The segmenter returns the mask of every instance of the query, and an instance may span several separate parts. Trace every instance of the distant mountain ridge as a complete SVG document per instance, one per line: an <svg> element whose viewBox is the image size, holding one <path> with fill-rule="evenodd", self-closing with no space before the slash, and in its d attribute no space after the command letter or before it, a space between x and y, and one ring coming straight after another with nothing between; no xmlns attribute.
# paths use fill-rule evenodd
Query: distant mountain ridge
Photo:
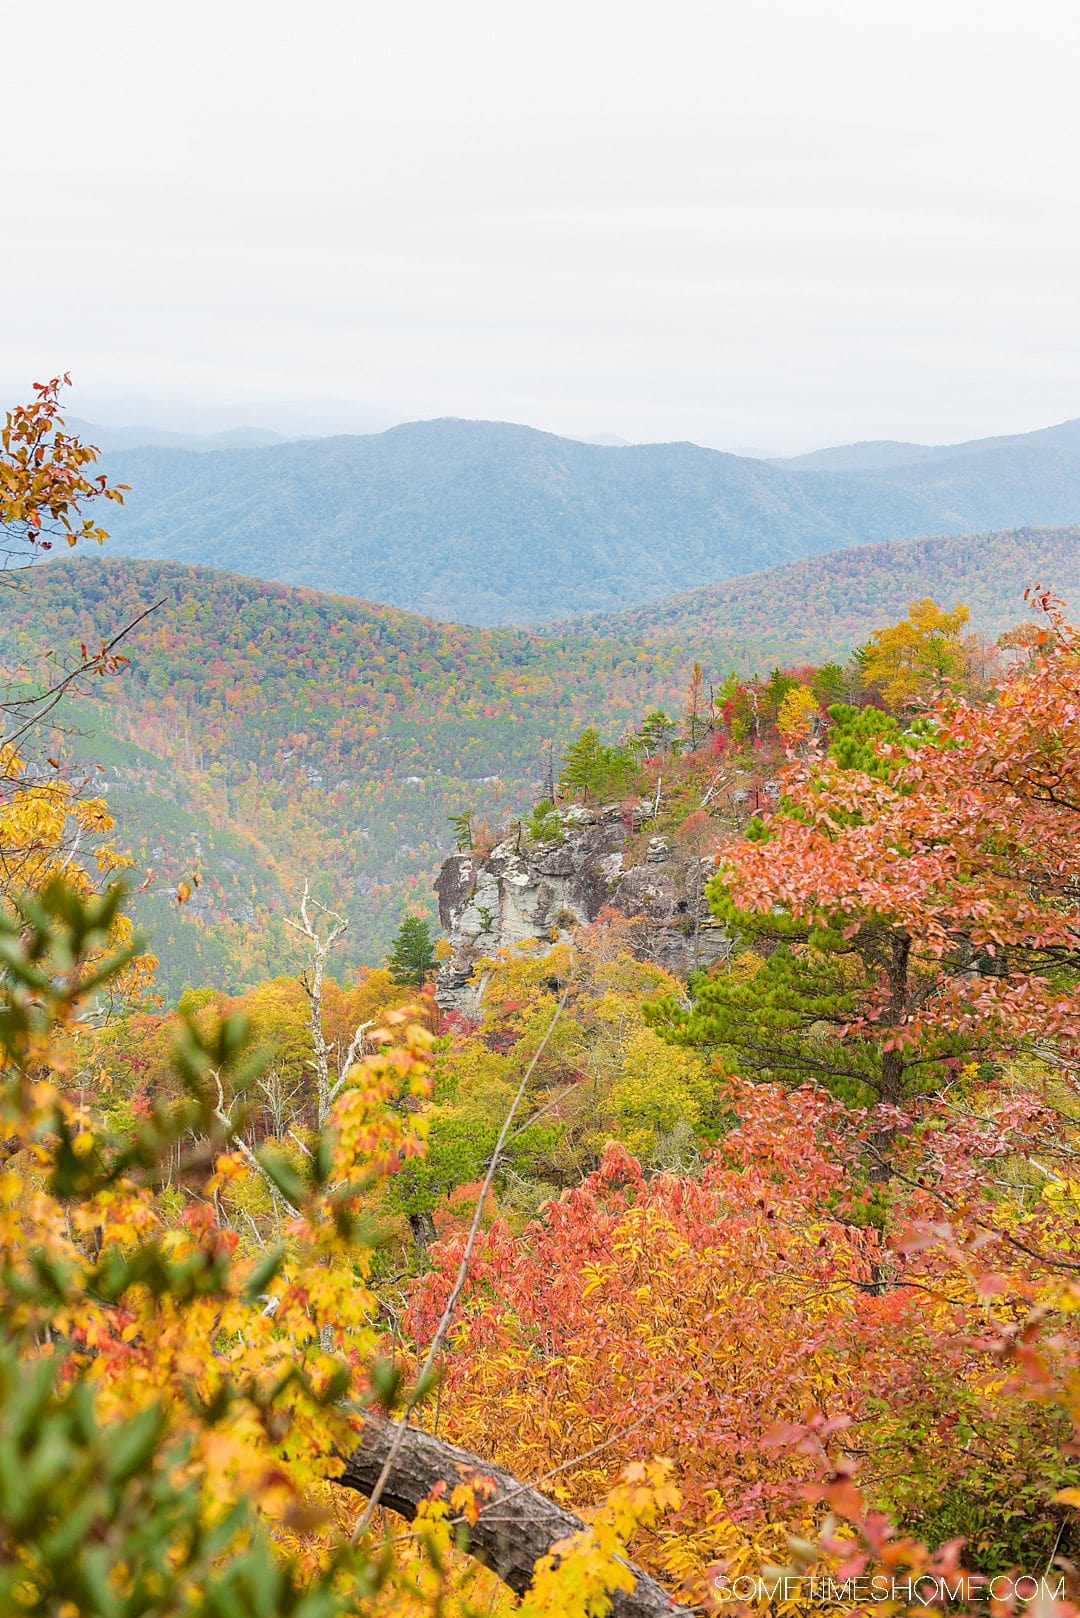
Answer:
<svg viewBox="0 0 1080 1618"><path fill-rule="evenodd" d="M895 542L809 559L628 612L557 624L548 632L447 626L367 602L176 563L70 557L21 577L0 619L0 660L9 668L34 667L42 646L64 658L82 643L98 645L159 601L123 644L131 664L70 703L57 747L87 766L118 817L118 838L156 875L134 905L161 956L169 993L208 981L235 987L285 969L293 947L281 917L310 876L321 899L351 917L348 960L379 959L406 906L431 906L431 875L452 842L449 817L470 810L498 825L531 807L544 792L548 764L588 724L615 741L652 706L680 712L695 661L710 679L846 654L874 629L902 617L914 596L970 604L975 625L993 632L1024 617L1023 588L1036 578L1080 606L1080 527ZM204 880L179 914L175 887L197 870Z"/></svg>
<svg viewBox="0 0 1080 1618"><path fill-rule="evenodd" d="M835 471L759 461L681 443L616 447L583 443L515 425L445 419L402 425L377 434L286 442L262 448L189 451L163 446L107 452L107 471L133 488L124 509L110 514L111 553L221 567L248 575L376 600L445 621L479 624L530 624L591 610L614 611L821 553L908 536L975 532L1029 524L1056 526L1080 520L1080 429L1074 423L981 447L978 443L903 465Z"/></svg>
<svg viewBox="0 0 1080 1618"><path fill-rule="evenodd" d="M602 636L646 644L656 653L666 645L682 654L743 669L770 661L820 660L824 656L843 656L874 629L904 617L910 601L929 596L948 608L960 602L970 607L972 627L994 636L1025 618L1024 590L1036 582L1056 592L1076 614L1080 609L1080 525L1054 529L1027 529L910 540L854 548L728 581L617 614L586 616L558 629L574 628L587 642Z"/></svg>
<svg viewBox="0 0 1080 1618"><path fill-rule="evenodd" d="M146 425L106 426L65 414L66 428L87 443L92 443L106 453L153 446L201 452L234 448L263 447L288 441L282 436L267 428L241 426L210 433L189 433Z"/></svg>
<svg viewBox="0 0 1080 1618"><path fill-rule="evenodd" d="M793 469L835 471L878 471L934 461L961 459L972 454L1022 446L1080 452L1080 417L1066 422L1022 434L1006 435L937 446L891 440L871 440L821 449L792 457L770 457L771 464Z"/></svg>

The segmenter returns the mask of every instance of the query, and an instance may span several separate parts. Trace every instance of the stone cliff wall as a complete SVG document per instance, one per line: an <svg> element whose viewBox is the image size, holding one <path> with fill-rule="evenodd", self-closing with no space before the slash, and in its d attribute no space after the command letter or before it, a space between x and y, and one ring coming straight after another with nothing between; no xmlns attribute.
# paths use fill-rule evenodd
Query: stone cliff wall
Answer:
<svg viewBox="0 0 1080 1618"><path fill-rule="evenodd" d="M709 915L702 890L712 870L711 860L673 852L664 838L652 837L642 863L625 864L626 824L618 806L591 810L572 808L562 811L562 838L534 843L523 829L504 838L484 860L465 852L445 860L436 881L442 927L448 935L452 952L439 971L435 993L442 1009L475 1013L483 984L471 980L478 961L504 948L534 943L538 951L548 947L553 936L566 936L573 928L594 921L605 906L642 921L636 935L636 952L681 976L718 958L726 948L726 936Z"/></svg>

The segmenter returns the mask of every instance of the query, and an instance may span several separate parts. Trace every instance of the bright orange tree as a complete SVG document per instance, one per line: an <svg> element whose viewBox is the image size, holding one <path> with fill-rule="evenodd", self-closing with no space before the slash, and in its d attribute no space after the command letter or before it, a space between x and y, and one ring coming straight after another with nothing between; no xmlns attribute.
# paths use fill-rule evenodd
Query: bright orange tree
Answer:
<svg viewBox="0 0 1080 1618"><path fill-rule="evenodd" d="M449 1430L469 1439L497 1430L500 1458L534 1477L555 1468L572 1499L587 1499L605 1460L653 1443L681 1459L684 1506L650 1553L698 1597L711 1560L742 1568L777 1550L777 1529L808 1530L820 1499L857 1522L864 1567L880 1554L914 1568L936 1565L933 1546L963 1540L975 1571L993 1571L1072 1546L1070 1475L1080 1356L1072 1325L1080 1258L1073 1090L1080 959L1076 904L1080 753L1080 663L1075 635L1046 600L1038 655L1008 676L991 704L943 695L910 734L884 726L859 760L814 757L790 768L780 808L749 838L725 849L717 882L734 915L757 912L774 922L792 967L787 989L797 1001L806 952L825 934L842 972L845 949L856 959L850 1008L839 1018L809 984L795 1026L773 1019L774 1050L793 1052L794 1087L753 1081L749 1039L739 1049L744 1077L730 1081L731 1130L720 1138L700 1179L645 1175L616 1150L582 1188L549 1205L521 1239L496 1224L481 1247L469 1310L447 1365ZM818 1078L850 1064L856 1045L896 1057L897 1084L860 1084L833 1099ZM711 999L733 992L724 973L698 984L691 1013L664 1012L674 1030L708 1042ZM423 1331L454 1268L451 1243L416 1300ZM741 971L736 986L751 1019L757 971Z"/></svg>
<svg viewBox="0 0 1080 1618"><path fill-rule="evenodd" d="M820 1091L733 1081L729 1097L734 1126L709 1153L702 1176L646 1176L622 1148L611 1147L599 1172L555 1202L518 1238L496 1221L473 1258L467 1306L447 1358L442 1408L446 1434L471 1447L493 1442L495 1458L524 1478L555 1477L549 1487L578 1508L596 1498L610 1466L656 1450L677 1457L682 1503L638 1554L694 1601L707 1599L710 1568L753 1574L788 1557L787 1535L812 1535L817 1491L858 1463L867 1498L936 1543L961 1534L977 1570L997 1571L1028 1549L1048 1557L1067 1514L1053 1497L1068 1480L1069 1413L1058 1394L1036 1403L1008 1392L1010 1343L1032 1311L1070 1307L1052 1265L1080 1236L1076 1212L1033 1190L1022 1223L1045 1259L1039 1271L1019 1246L1016 1211L978 1197L980 1177L1046 1145L1047 1113L1026 1102L971 1130L945 1134L946 1109L929 1116L892 1193L896 1239L865 1222L860 1189L847 1166L864 1145L867 1120ZM451 1241L431 1253L435 1268L417 1292L415 1323L424 1340L456 1269L461 1242ZM1053 1387L1063 1389L1077 1352L1057 1345ZM942 1196L953 1204L951 1235L942 1240Z"/></svg>
<svg viewBox="0 0 1080 1618"><path fill-rule="evenodd" d="M751 941L767 941L749 983L725 976L700 984L689 1013L671 1001L655 1017L672 1037L730 1048L744 1070L765 1070L782 1078L818 1078L858 1101L873 1095L895 1109L938 1087L969 1060L1020 1052L1035 1042L1072 1059L1080 1000L1080 936L1072 894L1080 877L1080 661L1075 634L1050 602L1039 655L1007 677L991 703L940 696L907 734L890 722L863 729L859 745L814 756L787 769L779 808L723 852L709 895L715 911Z"/></svg>
<svg viewBox="0 0 1080 1618"><path fill-rule="evenodd" d="M795 919L838 924L852 938L861 927L884 929L908 983L919 978L919 992L897 1003L899 977L885 969L857 1025L882 1027L897 1048L908 1048L931 1030L947 1028L979 1038L989 1024L1010 1049L1027 1039L1062 1040L1072 1056L1080 1003L1075 981L1080 964L1080 929L1071 895L1080 876L1080 649L1076 633L1046 599L1048 622L1034 663L1014 671L989 705L943 696L928 709L929 732L912 739L883 737L877 754L895 767L885 775L830 766L821 760L793 769L785 783L787 801L760 838L727 852L719 879L742 910L776 907Z"/></svg>

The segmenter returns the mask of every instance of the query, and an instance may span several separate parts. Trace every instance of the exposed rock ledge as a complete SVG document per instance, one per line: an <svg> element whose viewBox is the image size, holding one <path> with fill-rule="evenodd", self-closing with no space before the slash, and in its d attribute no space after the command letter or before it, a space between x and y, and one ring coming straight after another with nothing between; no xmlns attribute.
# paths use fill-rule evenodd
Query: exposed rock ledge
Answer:
<svg viewBox="0 0 1080 1618"><path fill-rule="evenodd" d="M703 889L712 868L711 860L673 852L664 838L652 837L643 863L625 866L623 853L627 835L622 810L617 805L591 810L574 807L561 811L563 839L537 843L523 830L511 833L482 861L471 853L456 854L444 862L435 883L442 927L448 934L452 952L437 974L436 995L441 1009L476 1014L483 984L472 980L477 962L503 948L532 945L536 952L548 948L553 936L566 936L573 928L594 921L605 906L642 921L635 938L635 952L681 976L718 958L726 948L726 935L709 915Z"/></svg>

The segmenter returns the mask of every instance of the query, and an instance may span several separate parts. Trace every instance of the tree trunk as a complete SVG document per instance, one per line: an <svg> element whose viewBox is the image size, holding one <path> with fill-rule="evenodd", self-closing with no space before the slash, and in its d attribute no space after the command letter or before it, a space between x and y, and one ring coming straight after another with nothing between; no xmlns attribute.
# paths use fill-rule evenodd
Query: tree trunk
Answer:
<svg viewBox="0 0 1080 1618"><path fill-rule="evenodd" d="M907 934L897 933L893 938L888 967L888 977L890 993L890 1016L893 1027L898 1029L909 1008L909 972L911 940ZM880 1101L898 1109L904 1101L906 1066L902 1048L897 1044L893 1049L881 1053ZM872 1134L871 1144L876 1160L870 1171L871 1182L885 1183L890 1177L889 1161L897 1136L897 1126L893 1124Z"/></svg>
<svg viewBox="0 0 1080 1618"><path fill-rule="evenodd" d="M437 1239L437 1231L431 1213L427 1211L409 1213L408 1219L414 1243L418 1251L422 1254L426 1253L429 1247Z"/></svg>
<svg viewBox="0 0 1080 1618"><path fill-rule="evenodd" d="M555 1504L543 1494L470 1452L408 1427L379 1503L410 1521L415 1517L417 1507L440 1482L452 1490L465 1474L491 1478L496 1492L468 1531L470 1553L490 1569L520 1597L530 1588L536 1561L555 1543L582 1530L581 1519ZM401 1425L371 1411L366 1412L359 1446L347 1460L337 1483L370 1498ZM612 1594L611 1618L689 1618L689 1610L676 1604L663 1587L632 1563L627 1563L637 1580L632 1592Z"/></svg>
<svg viewBox="0 0 1080 1618"><path fill-rule="evenodd" d="M897 1029L907 1012L909 1003L909 976L911 938L903 933L894 935L888 970L890 990L890 1012L893 1024ZM904 1100L906 1065L901 1047L882 1052L880 1100L898 1109ZM897 1141L898 1125L892 1124L873 1132L869 1140L873 1155L868 1177L871 1184L887 1184L891 1177L891 1158ZM892 1264L876 1262L871 1265L872 1280L866 1290L872 1295L884 1295L895 1282L895 1268Z"/></svg>

